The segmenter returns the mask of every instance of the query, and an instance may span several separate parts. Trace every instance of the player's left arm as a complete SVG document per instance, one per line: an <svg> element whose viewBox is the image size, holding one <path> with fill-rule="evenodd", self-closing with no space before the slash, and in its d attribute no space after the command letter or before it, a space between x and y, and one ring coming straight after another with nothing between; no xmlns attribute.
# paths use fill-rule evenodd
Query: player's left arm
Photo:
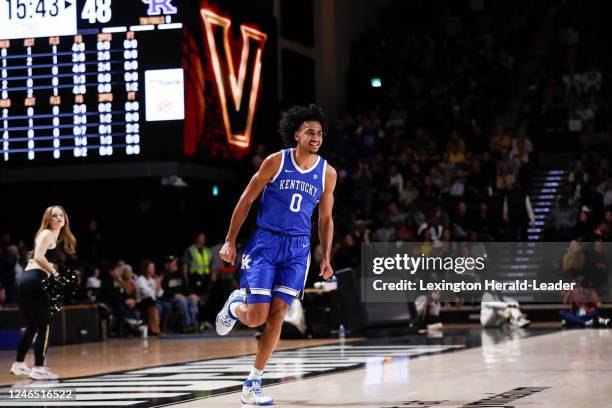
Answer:
<svg viewBox="0 0 612 408"><path fill-rule="evenodd" d="M318 228L320 243L321 243L323 256L320 265L320 276L327 280L333 275L333 270L331 266L331 252L334 229L334 224L332 214L334 199L333 193L336 185L337 175L336 170L327 164L325 178L325 188L319 203L319 215Z"/></svg>

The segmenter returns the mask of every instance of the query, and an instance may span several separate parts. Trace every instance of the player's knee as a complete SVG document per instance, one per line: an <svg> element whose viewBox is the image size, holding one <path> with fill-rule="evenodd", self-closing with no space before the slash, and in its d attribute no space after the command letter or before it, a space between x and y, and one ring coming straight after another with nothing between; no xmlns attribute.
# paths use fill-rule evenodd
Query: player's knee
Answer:
<svg viewBox="0 0 612 408"><path fill-rule="evenodd" d="M257 327L262 325L266 322L268 311L269 310L249 310L248 313L248 318L246 323L247 325L248 326L252 328Z"/></svg>
<svg viewBox="0 0 612 408"><path fill-rule="evenodd" d="M288 307L284 307L271 311L265 323L269 326L276 327L280 327L282 324L285 316L288 309Z"/></svg>
<svg viewBox="0 0 612 408"><path fill-rule="evenodd" d="M257 316L258 317L249 317L249 319L247 323L247 326L251 328L255 328L260 326L264 324L266 321L265 317L261 317Z"/></svg>

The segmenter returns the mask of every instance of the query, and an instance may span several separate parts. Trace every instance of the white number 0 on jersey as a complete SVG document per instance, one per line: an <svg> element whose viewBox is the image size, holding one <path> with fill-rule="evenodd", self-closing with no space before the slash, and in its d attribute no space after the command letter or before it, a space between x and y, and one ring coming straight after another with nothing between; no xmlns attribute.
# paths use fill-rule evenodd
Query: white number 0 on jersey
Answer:
<svg viewBox="0 0 612 408"><path fill-rule="evenodd" d="M301 203L302 199L302 195L298 193L293 193L290 205L290 210L293 212L299 212L300 210Z"/></svg>

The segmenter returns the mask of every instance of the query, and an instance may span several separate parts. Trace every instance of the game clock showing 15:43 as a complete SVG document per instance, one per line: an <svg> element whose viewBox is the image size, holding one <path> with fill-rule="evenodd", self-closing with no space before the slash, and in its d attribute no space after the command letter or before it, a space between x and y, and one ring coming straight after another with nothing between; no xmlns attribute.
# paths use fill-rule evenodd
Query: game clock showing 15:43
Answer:
<svg viewBox="0 0 612 408"><path fill-rule="evenodd" d="M72 35L77 34L77 0L0 0L0 39L30 38L51 36ZM112 17L111 0L86 0L81 13L81 18L91 24L100 23L108 23Z"/></svg>
<svg viewBox="0 0 612 408"><path fill-rule="evenodd" d="M55 35L72 35L77 33L77 13L76 0L2 0L0 3L0 39L28 38Z"/></svg>

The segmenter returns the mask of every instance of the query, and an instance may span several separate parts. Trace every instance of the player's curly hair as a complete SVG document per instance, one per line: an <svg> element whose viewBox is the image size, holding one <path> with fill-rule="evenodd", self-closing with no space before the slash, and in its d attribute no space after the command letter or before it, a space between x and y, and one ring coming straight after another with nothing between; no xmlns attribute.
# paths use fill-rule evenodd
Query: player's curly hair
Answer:
<svg viewBox="0 0 612 408"><path fill-rule="evenodd" d="M318 121L321 125L324 135L327 130L327 123L322 108L314 104L311 104L307 106L302 106L296 105L292 106L286 111L282 113L279 125L279 132L286 147L291 147L295 146L295 141L294 134L305 121Z"/></svg>

